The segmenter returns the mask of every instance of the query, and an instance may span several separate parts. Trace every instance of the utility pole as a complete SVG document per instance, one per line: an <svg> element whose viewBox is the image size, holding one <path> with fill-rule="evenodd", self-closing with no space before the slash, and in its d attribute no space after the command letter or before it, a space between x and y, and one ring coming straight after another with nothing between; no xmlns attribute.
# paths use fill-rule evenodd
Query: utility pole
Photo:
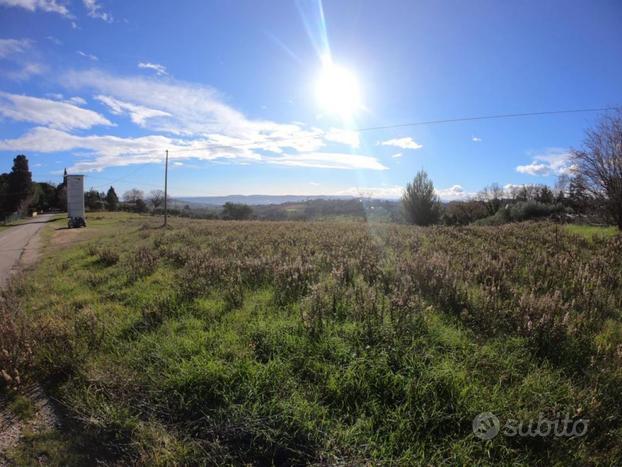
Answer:
<svg viewBox="0 0 622 467"><path fill-rule="evenodd" d="M168 226L167 225L167 219L168 215L167 206L167 197L168 199L167 190L168 166L168 158L169 152L167 148L166 152L165 165L165 171L164 192L164 227Z"/></svg>

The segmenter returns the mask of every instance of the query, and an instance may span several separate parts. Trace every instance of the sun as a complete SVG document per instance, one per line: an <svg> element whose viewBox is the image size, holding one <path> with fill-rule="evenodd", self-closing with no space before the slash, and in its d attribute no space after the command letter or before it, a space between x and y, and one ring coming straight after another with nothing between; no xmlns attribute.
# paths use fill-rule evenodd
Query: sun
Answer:
<svg viewBox="0 0 622 467"><path fill-rule="evenodd" d="M343 118L352 117L356 112L362 108L361 98L359 84L356 75L349 70L332 62L327 60L324 63L316 83L316 98L319 105L324 111L338 115Z"/></svg>

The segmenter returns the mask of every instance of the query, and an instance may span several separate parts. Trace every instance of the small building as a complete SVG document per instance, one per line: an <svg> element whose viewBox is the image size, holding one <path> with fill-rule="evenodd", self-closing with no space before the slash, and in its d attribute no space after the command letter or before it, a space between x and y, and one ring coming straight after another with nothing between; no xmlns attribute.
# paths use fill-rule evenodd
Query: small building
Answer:
<svg viewBox="0 0 622 467"><path fill-rule="evenodd" d="M69 228L86 226L85 217L84 183L84 175L66 175L65 177L67 193L67 201L68 223Z"/></svg>

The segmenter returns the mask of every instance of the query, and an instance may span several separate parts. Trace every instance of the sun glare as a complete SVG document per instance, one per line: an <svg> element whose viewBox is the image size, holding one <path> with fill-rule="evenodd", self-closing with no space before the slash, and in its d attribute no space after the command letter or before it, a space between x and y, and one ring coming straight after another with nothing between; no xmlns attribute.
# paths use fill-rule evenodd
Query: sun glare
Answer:
<svg viewBox="0 0 622 467"><path fill-rule="evenodd" d="M345 68L327 61L323 66L316 84L316 96L318 103L322 109L328 112L336 114L344 118L350 117L362 107L359 85L356 77L352 72Z"/></svg>

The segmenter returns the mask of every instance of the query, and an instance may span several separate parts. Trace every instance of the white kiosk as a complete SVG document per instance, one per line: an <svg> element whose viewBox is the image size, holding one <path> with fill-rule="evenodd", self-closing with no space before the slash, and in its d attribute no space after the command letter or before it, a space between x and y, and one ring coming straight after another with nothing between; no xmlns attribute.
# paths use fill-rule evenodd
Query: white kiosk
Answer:
<svg viewBox="0 0 622 467"><path fill-rule="evenodd" d="M84 175L66 175L67 202L68 222L68 227L71 228L86 227L85 214L84 191Z"/></svg>

